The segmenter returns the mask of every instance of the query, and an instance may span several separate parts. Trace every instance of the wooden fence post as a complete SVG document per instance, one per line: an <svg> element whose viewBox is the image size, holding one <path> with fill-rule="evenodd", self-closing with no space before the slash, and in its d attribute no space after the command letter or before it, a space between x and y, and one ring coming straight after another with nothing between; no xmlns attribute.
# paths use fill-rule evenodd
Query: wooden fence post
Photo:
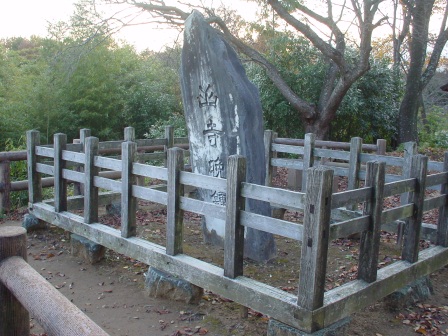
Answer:
<svg viewBox="0 0 448 336"><path fill-rule="evenodd" d="M422 155L414 155L412 158L412 165L409 177L417 179L415 191L408 194L408 203L413 203L414 205L413 215L406 222L404 238L404 243L402 253L402 260L403 260L413 263L418 261L419 246L420 234L422 222L423 208L425 196L426 179L428 158Z"/></svg>
<svg viewBox="0 0 448 336"><path fill-rule="evenodd" d="M122 143L122 161L121 184L122 188L121 195L121 233L122 237L128 238L136 235L136 218L137 202L136 198L132 196L132 187L136 181L135 175L132 174L132 167L135 160L137 149L137 144L128 140ZM133 137L128 137L129 139Z"/></svg>
<svg viewBox="0 0 448 336"><path fill-rule="evenodd" d="M412 162L412 160L413 156L417 154L417 146L415 142L407 142L403 144L404 146L404 158L402 170L402 179L406 179L411 178ZM405 193L400 196L400 201L401 205L407 204L408 200L408 193Z"/></svg>
<svg viewBox="0 0 448 336"><path fill-rule="evenodd" d="M370 222L368 230L363 232L361 238L359 260L358 279L360 279L370 283L376 281L377 277L378 256L380 244L381 224L381 220L383 205L385 177L385 162L368 162L367 167L365 185L367 187L373 187L372 198L364 205L363 215L370 215Z"/></svg>
<svg viewBox="0 0 448 336"><path fill-rule="evenodd" d="M304 144L303 166L302 173L302 192L306 192L304 191L307 190L307 180L308 180L307 176L308 168L309 168L313 167L314 163L314 158L315 138L315 134L311 133L307 133L306 135L305 133Z"/></svg>
<svg viewBox="0 0 448 336"><path fill-rule="evenodd" d="M85 156L84 173L85 177L84 188L84 223L90 224L98 221L98 188L94 186L94 177L98 175L98 168L94 164L94 157L98 155L99 143L99 139L95 137L87 137L85 144Z"/></svg>
<svg viewBox="0 0 448 336"><path fill-rule="evenodd" d="M351 138L350 149L349 169L348 178L348 184L347 186L348 190L351 190L359 188L359 182L360 160L360 155L362 151L362 138L358 137ZM357 203L349 203L346 205L346 209L351 210L357 210Z"/></svg>
<svg viewBox="0 0 448 336"><path fill-rule="evenodd" d="M1 281L0 284L0 303L1 307L0 320L0 336L13 336L30 335L30 320L28 312L16 298L6 287ZM0 264L6 259L13 256L17 256L21 257L25 260L27 259L26 236L26 229L20 227L2 226L0 229Z"/></svg>
<svg viewBox="0 0 448 336"><path fill-rule="evenodd" d="M164 166L167 167L168 161L167 157L168 155L168 150L174 146L174 127L170 125L169 125L165 127L165 137L167 141L166 145L164 147L165 157L166 157Z"/></svg>
<svg viewBox="0 0 448 336"><path fill-rule="evenodd" d="M377 139L377 149L376 154L379 155L385 155L387 147L387 141L384 139Z"/></svg>
<svg viewBox="0 0 448 336"><path fill-rule="evenodd" d="M264 133L264 143L265 157L266 173L265 182L265 186L271 186L272 182L273 168L271 164L271 160L273 156L272 147L272 143L274 136L274 132L270 130L266 130Z"/></svg>
<svg viewBox="0 0 448 336"><path fill-rule="evenodd" d="M66 165L64 160L62 158L62 152L66 149L67 139L67 135L60 133L54 135L54 201L55 212L67 211L67 181L63 177L63 171Z"/></svg>
<svg viewBox="0 0 448 336"><path fill-rule="evenodd" d="M124 130L124 141L128 141L135 142L135 129L132 127L126 127Z"/></svg>
<svg viewBox="0 0 448 336"><path fill-rule="evenodd" d="M228 160L228 166L226 202L226 216L224 250L224 276L234 278L243 274L244 231L244 227L240 222L240 211L245 209L245 200L241 195L242 184L245 180L246 176L246 161L245 157L237 155L231 155Z"/></svg>
<svg viewBox="0 0 448 336"><path fill-rule="evenodd" d="M305 198L305 206L303 223L304 228L301 252L300 272L299 281L298 300L297 304L307 310L315 310L323 305L325 280L328 250L331 209L331 202L333 175L333 170L324 166L307 169L307 186Z"/></svg>
<svg viewBox="0 0 448 336"><path fill-rule="evenodd" d="M7 213L10 211L10 194L11 190L10 169L10 161L2 161L0 164L0 214Z"/></svg>
<svg viewBox="0 0 448 336"><path fill-rule="evenodd" d="M87 137L91 136L91 131L92 130L84 128L80 130L80 135L79 142L81 145L81 152L85 153L85 142ZM82 183L76 182L74 184L74 195L83 195L84 193L84 187ZM84 170L82 165L78 165L76 169L76 171L81 172L85 171Z"/></svg>
<svg viewBox="0 0 448 336"><path fill-rule="evenodd" d="M437 244L444 247L448 247L448 193L448 180L441 187L441 195L445 194L445 204L439 208L439 213L437 229ZM445 152L444 159L444 164L443 171L448 174L448 152Z"/></svg>
<svg viewBox="0 0 448 336"><path fill-rule="evenodd" d="M167 208L167 214L166 253L169 255L175 255L183 252L183 210L180 209L180 198L184 193L184 188L180 181L180 174L184 166L184 161L183 150L179 148L170 148L168 151L168 170L167 191L168 195Z"/></svg>
<svg viewBox="0 0 448 336"><path fill-rule="evenodd" d="M272 178L273 178L277 176L278 168L277 166L273 166L272 169ZM274 132L272 138L272 144L278 137L278 133L276 132ZM272 154L272 158L276 159L278 157L278 153L277 151L273 151Z"/></svg>
<svg viewBox="0 0 448 336"><path fill-rule="evenodd" d="M36 146L40 146L40 133L35 130L31 130L26 132L27 136L27 163L28 183L29 203L37 203L42 201L42 190L41 175L37 171L37 164L39 161L38 157L36 153Z"/></svg>

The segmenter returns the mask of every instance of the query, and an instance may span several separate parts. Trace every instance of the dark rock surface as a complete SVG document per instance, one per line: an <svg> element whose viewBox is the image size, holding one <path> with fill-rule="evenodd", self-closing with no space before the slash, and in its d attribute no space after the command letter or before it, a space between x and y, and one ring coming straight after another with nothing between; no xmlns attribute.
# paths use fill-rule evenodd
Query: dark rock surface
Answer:
<svg viewBox="0 0 448 336"><path fill-rule="evenodd" d="M247 182L263 185L265 180L265 168L262 109L257 88L248 80L244 69L234 50L205 20L200 12L194 11L185 22L185 33L181 71L181 83L185 115L188 129L193 172L226 179L227 158L231 155L237 154L245 156L247 160ZM258 261L272 259L275 255L275 243L271 234L247 228L245 247L245 256ZM210 216L204 216L204 236L207 241L216 244L221 244L224 236L224 222ZM225 193L204 189L199 191L199 199L225 206ZM270 216L270 205L264 202L249 200L246 205L246 210L259 214Z"/></svg>

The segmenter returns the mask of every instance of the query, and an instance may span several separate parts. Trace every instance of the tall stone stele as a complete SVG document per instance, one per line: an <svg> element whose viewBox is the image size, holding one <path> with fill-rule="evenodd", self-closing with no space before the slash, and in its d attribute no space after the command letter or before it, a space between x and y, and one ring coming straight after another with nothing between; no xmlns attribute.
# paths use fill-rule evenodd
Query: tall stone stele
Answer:
<svg viewBox="0 0 448 336"><path fill-rule="evenodd" d="M193 172L226 179L227 160L230 155L238 154L247 157L247 182L264 185L266 175L263 139L263 123L262 110L258 90L248 79L244 69L234 50L205 20L201 13L194 10L185 23L184 44L182 53L181 76L181 84L185 116L188 130ZM263 261L271 259L275 256L276 248L272 234L252 229L246 227L244 256L254 260ZM225 225L224 221L210 216L203 216L203 230L205 241L217 245L222 245L224 240ZM220 205L226 205L226 193L201 188L198 192L200 199ZM269 203L249 200L245 203L247 211L269 216L271 211Z"/></svg>

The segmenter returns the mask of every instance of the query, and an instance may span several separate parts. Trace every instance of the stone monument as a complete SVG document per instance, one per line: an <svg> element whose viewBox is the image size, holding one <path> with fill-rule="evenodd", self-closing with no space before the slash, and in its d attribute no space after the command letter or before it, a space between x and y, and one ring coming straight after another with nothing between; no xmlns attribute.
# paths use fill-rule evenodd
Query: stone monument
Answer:
<svg viewBox="0 0 448 336"><path fill-rule="evenodd" d="M188 131L193 172L225 179L227 159L230 155L239 154L247 158L247 182L263 185L266 179L263 137L264 132L262 110L258 90L248 79L241 63L232 47L205 20L201 13L194 10L185 23L184 44L182 53L181 74L181 84L184 109ZM275 256L276 248L272 234L252 229L246 227L245 238L245 256L258 261L270 260ZM206 242L218 245L223 244L225 225L224 221L208 216L203 216L203 231ZM226 205L226 193L203 189L198 191L198 197L202 200L220 205ZM268 203L248 199L245 210L270 217L271 208Z"/></svg>

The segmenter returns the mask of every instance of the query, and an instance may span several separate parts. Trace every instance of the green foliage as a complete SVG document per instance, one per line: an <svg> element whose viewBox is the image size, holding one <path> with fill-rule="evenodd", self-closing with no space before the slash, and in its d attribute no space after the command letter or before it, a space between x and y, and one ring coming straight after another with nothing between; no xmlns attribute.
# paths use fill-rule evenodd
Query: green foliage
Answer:
<svg viewBox="0 0 448 336"><path fill-rule="evenodd" d="M174 126L174 137L187 137L187 129L185 119L183 114L173 114L166 120L159 120L154 123L156 124L151 125L148 132L144 136L149 139L164 138L165 136L165 127L169 125Z"/></svg>
<svg viewBox="0 0 448 336"><path fill-rule="evenodd" d="M440 107L434 106L430 110L427 115L427 126L425 127L422 122L418 125L419 135L419 145L422 147L433 147L444 148L448 149L448 112L444 109Z"/></svg>
<svg viewBox="0 0 448 336"><path fill-rule="evenodd" d="M281 73L283 77L291 88L305 100L318 103L320 87L325 74L325 63L322 59L319 53L306 39L295 36L289 33L279 33L271 30L259 38L260 47ZM251 63L247 65L247 73L252 82L259 88L264 114L265 123L267 128L274 130L283 137L299 138L303 137L304 133L302 123L298 112L294 110L281 94L268 77L263 69L255 64Z"/></svg>
<svg viewBox="0 0 448 336"><path fill-rule="evenodd" d="M365 142L374 142L377 138L391 139L396 131L396 122L398 107L396 103L401 92L401 83L389 68L387 61L371 59L371 70L362 78L354 84L347 94L337 113L337 117L331 125L330 136L332 140L349 141L351 137L358 136L363 138ZM259 39L260 47L281 73L291 88L303 99L318 105L320 92L328 65L321 55L306 39L287 33L278 33L271 30L264 33ZM259 89L263 107L266 127L276 131L281 137L302 138L304 134L302 122L299 115L284 98L261 68L251 63L246 66L249 78L256 84ZM354 52L349 49L347 52Z"/></svg>
<svg viewBox="0 0 448 336"><path fill-rule="evenodd" d="M338 110L336 118L331 127L331 139L338 141L350 141L351 137L358 136L362 138L365 143L373 143L378 139L384 139L389 140L393 138L397 131L396 127L399 107L397 103L399 99L401 83L397 83L392 70L390 70L387 61L371 59L371 70L367 73L351 87Z"/></svg>
<svg viewBox="0 0 448 336"><path fill-rule="evenodd" d="M159 119L166 120L172 114L181 112L181 97L178 76L180 49L175 49L160 53L138 53L129 45L119 45L109 38L93 38L85 46L78 46L72 38L65 37L60 41L53 39L33 38L29 39L17 38L0 41L0 115L2 119L0 126L0 146L4 149L6 140L10 139L16 142L29 128L41 131L41 143L51 143L53 134L58 132L67 133L68 139L79 138L79 128L88 128L102 141L122 138L123 128L132 125L136 130L136 136L141 138Z"/></svg>

